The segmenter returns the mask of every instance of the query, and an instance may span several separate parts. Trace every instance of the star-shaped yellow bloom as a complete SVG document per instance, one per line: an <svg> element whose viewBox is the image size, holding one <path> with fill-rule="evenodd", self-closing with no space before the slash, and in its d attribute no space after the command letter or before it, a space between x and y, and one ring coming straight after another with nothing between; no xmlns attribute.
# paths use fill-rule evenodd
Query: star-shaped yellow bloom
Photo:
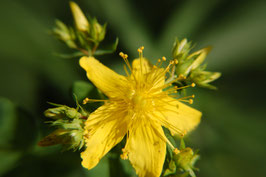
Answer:
<svg viewBox="0 0 266 177"><path fill-rule="evenodd" d="M169 88L172 82L169 83L165 82L165 76L169 71L174 62L173 60L165 69L150 64L148 60L142 57L142 48L139 48L140 58L134 60L131 67L127 59L127 55L122 53L121 54L132 74L127 73L127 76L120 75L105 66L93 57L82 57L80 60L80 66L87 72L87 76L109 99L105 101L104 105L100 107L89 116L85 124L85 130L84 135L86 143L86 150L81 153L82 160L82 165L86 168L90 169L96 166L102 157L113 147L122 140L125 134L127 138L125 147L122 150L121 158L125 159L129 159L138 176L143 177L159 177L163 168L166 152L166 142L174 149L174 148L165 136L162 126L168 128L173 135L177 134L182 135L191 130L200 122L201 112L198 111L184 104L173 98L172 93L179 89L175 87ZM84 101L91 101L89 99Z"/></svg>

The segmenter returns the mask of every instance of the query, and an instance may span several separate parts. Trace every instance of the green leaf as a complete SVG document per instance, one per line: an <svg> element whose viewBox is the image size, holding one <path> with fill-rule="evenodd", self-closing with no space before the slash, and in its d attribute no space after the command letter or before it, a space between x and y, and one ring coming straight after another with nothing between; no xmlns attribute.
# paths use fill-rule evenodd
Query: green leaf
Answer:
<svg viewBox="0 0 266 177"><path fill-rule="evenodd" d="M3 148L13 148L18 149L25 150L31 145L32 145L33 140L35 140L36 136L36 124L33 118L24 110L15 106L12 102L5 98L0 98L0 134L2 135L6 135L0 138L0 147Z"/></svg>
<svg viewBox="0 0 266 177"><path fill-rule="evenodd" d="M36 124L33 118L25 111L20 108L16 107L11 101L5 98L0 98L0 135L5 135L0 137L0 176L7 171L17 164L17 160L19 160L23 152L27 150L32 146L37 134L36 131Z"/></svg>
<svg viewBox="0 0 266 177"><path fill-rule="evenodd" d="M22 154L22 152L4 149L0 149L0 176L1 176L5 173L11 169L15 166L17 165L17 161L21 158Z"/></svg>
<svg viewBox="0 0 266 177"><path fill-rule="evenodd" d="M105 46L101 47L100 45L99 49L96 50L94 54L95 55L103 55L112 53L116 51L119 40L117 37L116 40L110 45Z"/></svg>

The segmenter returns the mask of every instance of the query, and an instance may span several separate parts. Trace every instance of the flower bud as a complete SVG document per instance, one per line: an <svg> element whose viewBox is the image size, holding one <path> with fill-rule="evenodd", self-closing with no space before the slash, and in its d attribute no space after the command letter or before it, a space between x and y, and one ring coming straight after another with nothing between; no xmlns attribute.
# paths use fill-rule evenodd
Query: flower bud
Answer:
<svg viewBox="0 0 266 177"><path fill-rule="evenodd" d="M210 47L206 48L205 48L195 52L188 56L188 59L193 58L195 57L194 61L190 67L192 71L193 70L200 66L203 62L205 59L207 55L211 49Z"/></svg>
<svg viewBox="0 0 266 177"><path fill-rule="evenodd" d="M56 128L56 130L47 136L42 139L38 144L40 146L49 146L58 144L62 144L64 147L64 149L74 149L74 150L82 148L84 144L84 140L83 136L84 130L84 123L88 115L88 113L84 111L82 107L77 103L77 108L73 108L63 105L58 104L50 103L51 104L58 107L48 109L43 113L46 117L55 119L57 119L53 121L49 121L50 125Z"/></svg>
<svg viewBox="0 0 266 177"><path fill-rule="evenodd" d="M174 59L178 59L180 61L184 60L190 51L191 49L191 44L190 42L188 43L186 38L184 38L180 43L178 39L176 39L176 40L173 47L172 51L172 55Z"/></svg>
<svg viewBox="0 0 266 177"><path fill-rule="evenodd" d="M47 109L44 113L45 117L56 119L59 119L64 117L65 115L65 113L66 107L62 106L61 107L51 108Z"/></svg>
<svg viewBox="0 0 266 177"><path fill-rule="evenodd" d="M106 24L103 25L103 26L99 24L96 18L94 18L94 20L93 18L91 22L92 24L90 36L91 34L92 38L98 42L102 41L104 39L106 31Z"/></svg>
<svg viewBox="0 0 266 177"><path fill-rule="evenodd" d="M195 176L195 173L193 171L195 162L199 159L199 155L195 154L191 148L187 147L187 148L182 149L179 154L175 155L175 160L177 167L182 169L186 172L188 172L190 176Z"/></svg>
<svg viewBox="0 0 266 177"><path fill-rule="evenodd" d="M217 79L221 76L221 73L219 72L213 72L205 71L198 69L193 71L192 71L190 76L190 80L193 82L194 82L199 86L211 89L216 89L216 87L209 84L211 82Z"/></svg>
<svg viewBox="0 0 266 177"><path fill-rule="evenodd" d="M75 24L77 29L81 31L86 31L90 32L88 31L89 29L89 23L86 17L83 13L79 6L74 2L72 1L70 1L70 7L74 18Z"/></svg>
<svg viewBox="0 0 266 177"><path fill-rule="evenodd" d="M75 36L73 31L72 29L67 27L64 23L59 20L56 20L56 26L52 31L58 39L64 42L71 48L76 48L76 45L74 41L75 40Z"/></svg>
<svg viewBox="0 0 266 177"><path fill-rule="evenodd" d="M192 71L199 67L205 59L207 55L210 50L210 48L205 48L198 51L197 51L186 57L184 55L181 59L180 57L176 70L178 76L179 75L181 74L185 76L188 76L190 73Z"/></svg>

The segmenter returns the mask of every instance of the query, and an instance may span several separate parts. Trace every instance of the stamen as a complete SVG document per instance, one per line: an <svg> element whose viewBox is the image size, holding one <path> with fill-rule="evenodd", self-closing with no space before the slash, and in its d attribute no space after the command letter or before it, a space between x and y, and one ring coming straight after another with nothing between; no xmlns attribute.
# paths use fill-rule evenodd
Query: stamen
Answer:
<svg viewBox="0 0 266 177"><path fill-rule="evenodd" d="M171 60L166 68L165 67L164 74L168 72L169 70L170 72L171 66L175 63L173 62L175 61Z"/></svg>
<svg viewBox="0 0 266 177"><path fill-rule="evenodd" d="M190 96L187 96L187 97L183 97L176 100L182 101L182 102L188 102L189 104L193 104L193 99L188 99L188 98L195 98L195 95L194 94ZM187 99L188 99L188 100Z"/></svg>
<svg viewBox="0 0 266 177"><path fill-rule="evenodd" d="M89 102L105 102L109 100L102 100L92 99L86 98L83 100L83 104L87 104Z"/></svg>
<svg viewBox="0 0 266 177"><path fill-rule="evenodd" d="M123 53L124 52L120 52L119 54L123 59L126 64L131 72L132 74L132 69L130 64L128 60L128 55Z"/></svg>
<svg viewBox="0 0 266 177"><path fill-rule="evenodd" d="M136 50L139 52L139 58L142 58L143 56L143 54L144 46L142 46Z"/></svg>
<svg viewBox="0 0 266 177"><path fill-rule="evenodd" d="M166 57L163 56L162 59L164 61L166 61Z"/></svg>
<svg viewBox="0 0 266 177"><path fill-rule="evenodd" d="M165 84L165 85L158 87L154 89L151 88L149 91L150 92L155 92L166 88L169 87L175 82L180 80L179 76L178 78L177 78L173 80L168 83Z"/></svg>
<svg viewBox="0 0 266 177"><path fill-rule="evenodd" d="M195 87L196 85L197 84L193 83L190 85L179 87L176 89L178 90L190 87Z"/></svg>

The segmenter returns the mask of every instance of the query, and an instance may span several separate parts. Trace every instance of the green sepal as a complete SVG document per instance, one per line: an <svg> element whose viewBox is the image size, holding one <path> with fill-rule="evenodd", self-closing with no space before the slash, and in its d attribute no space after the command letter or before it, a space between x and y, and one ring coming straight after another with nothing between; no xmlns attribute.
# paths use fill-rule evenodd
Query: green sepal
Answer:
<svg viewBox="0 0 266 177"><path fill-rule="evenodd" d="M70 59L78 57L81 57L85 55L85 54L79 51L69 54L54 53L54 55L55 55L62 58L66 59Z"/></svg>
<svg viewBox="0 0 266 177"><path fill-rule="evenodd" d="M183 138L181 138L180 141L180 147L179 145L180 150L182 150L186 148L186 146Z"/></svg>
<svg viewBox="0 0 266 177"><path fill-rule="evenodd" d="M116 51L119 41L119 40L117 37L116 39L112 44L100 47L102 46L100 44L99 48L95 51L94 55L103 55L112 53Z"/></svg>
<svg viewBox="0 0 266 177"><path fill-rule="evenodd" d="M162 176L165 177L170 175L174 175L176 172L176 168L175 161L174 160L170 160L169 165L168 163L168 167L164 172Z"/></svg>

